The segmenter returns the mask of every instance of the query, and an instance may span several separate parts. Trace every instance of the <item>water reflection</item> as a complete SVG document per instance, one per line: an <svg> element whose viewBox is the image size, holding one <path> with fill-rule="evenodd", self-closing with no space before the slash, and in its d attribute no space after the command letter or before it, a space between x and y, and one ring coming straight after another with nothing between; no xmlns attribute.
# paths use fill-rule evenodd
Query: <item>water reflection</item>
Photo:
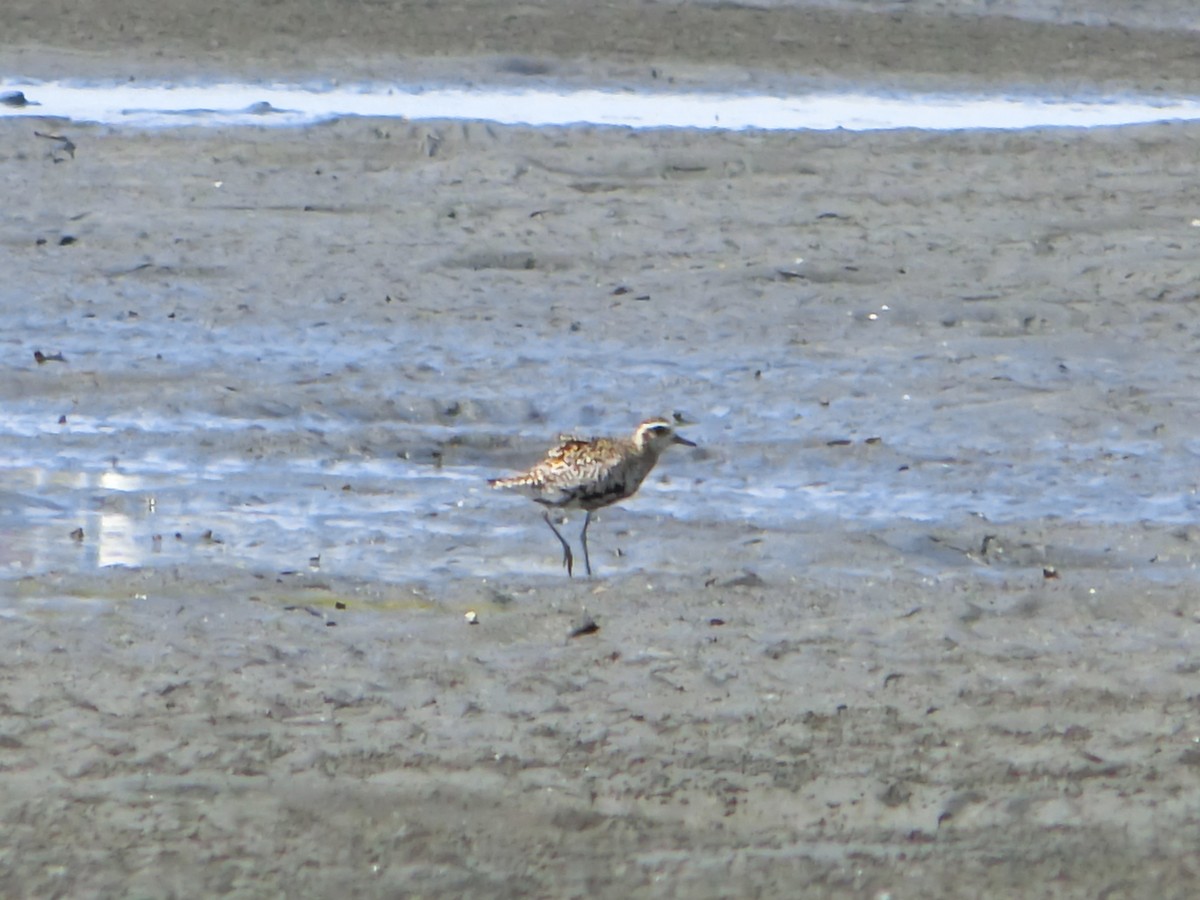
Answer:
<svg viewBox="0 0 1200 900"><path fill-rule="evenodd" d="M482 475L411 466L407 471L373 461L327 465L314 458L258 465L226 460L187 469L128 471L109 467L95 470L29 465L4 470L3 481L10 489L0 495L0 566L13 576L77 567L137 566L225 559L236 565L272 570L304 567L312 557L321 557L326 569L356 569L363 564L363 547L379 547L369 565L378 575L398 581L429 569L429 559L443 555L447 538L451 546L471 529L460 515L471 489L482 483Z"/></svg>

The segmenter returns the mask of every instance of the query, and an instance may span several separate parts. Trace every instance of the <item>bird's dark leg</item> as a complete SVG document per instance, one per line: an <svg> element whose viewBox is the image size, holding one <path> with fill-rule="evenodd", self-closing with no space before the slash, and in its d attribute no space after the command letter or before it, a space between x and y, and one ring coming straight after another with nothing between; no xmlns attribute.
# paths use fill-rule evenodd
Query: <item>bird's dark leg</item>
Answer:
<svg viewBox="0 0 1200 900"><path fill-rule="evenodd" d="M581 541L585 559L585 566L587 574L590 577L592 573L588 551L586 536L588 527L590 523L591 510L586 513L584 525L581 534Z"/></svg>
<svg viewBox="0 0 1200 900"><path fill-rule="evenodd" d="M559 541L563 548L564 553L563 564L567 570L569 577L573 577L573 555L570 546L552 522L548 512L544 512L544 519ZM585 548L585 560L586 558L586 546ZM590 566L588 572L590 573Z"/></svg>

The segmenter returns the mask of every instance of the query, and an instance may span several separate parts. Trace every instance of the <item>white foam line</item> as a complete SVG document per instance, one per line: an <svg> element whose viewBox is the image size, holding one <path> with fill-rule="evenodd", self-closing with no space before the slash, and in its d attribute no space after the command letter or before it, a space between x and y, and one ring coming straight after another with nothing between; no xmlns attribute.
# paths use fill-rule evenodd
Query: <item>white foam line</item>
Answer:
<svg viewBox="0 0 1200 900"><path fill-rule="evenodd" d="M22 91L33 106L0 106L0 116L57 116L71 120L146 127L239 124L295 126L346 116L371 116L420 120L447 118L540 126L584 123L642 128L869 130L908 128L938 130L1108 126L1200 118L1200 99L1135 97L1082 99L924 94L885 96L862 93L815 93L806 95L776 96L715 93L663 93L592 90L525 90L453 89L423 90L375 85L326 89L287 85L220 84L205 86L136 85L101 85L58 82L27 82L0 79L0 92Z"/></svg>

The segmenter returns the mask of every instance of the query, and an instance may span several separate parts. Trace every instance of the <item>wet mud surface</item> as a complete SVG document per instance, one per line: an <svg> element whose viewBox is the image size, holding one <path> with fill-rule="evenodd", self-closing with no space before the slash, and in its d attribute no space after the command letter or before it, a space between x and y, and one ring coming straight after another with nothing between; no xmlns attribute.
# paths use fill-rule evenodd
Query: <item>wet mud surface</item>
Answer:
<svg viewBox="0 0 1200 900"><path fill-rule="evenodd" d="M0 706L4 895L619 896L1190 896L1196 874L1197 456L1197 126L1010 133L740 134L520 128L357 120L298 130L125 131L52 122L0 122L4 208L0 240L11 276L0 282ZM534 504L487 490L486 479L529 464L560 431L621 432L648 415L680 412L699 447L668 453L635 499L599 514L588 535L597 578L568 580ZM74 154L32 131L68 134Z"/></svg>
<svg viewBox="0 0 1200 900"><path fill-rule="evenodd" d="M412 0L354 5L302 0L208 8L187 0L99 0L82 16L72 0L10 0L6 8L4 58L15 72L34 78L262 78L268 80L303 76L343 82L396 79L410 83L596 84L796 90L811 86L943 90L1033 86L1060 92L1124 91L1198 94L1195 8L1188 0L1053 0L981 0L886 2L879 0L765 0L753 3L621 2L598 4L576 0L543 0L515 5L476 0L429 3Z"/></svg>

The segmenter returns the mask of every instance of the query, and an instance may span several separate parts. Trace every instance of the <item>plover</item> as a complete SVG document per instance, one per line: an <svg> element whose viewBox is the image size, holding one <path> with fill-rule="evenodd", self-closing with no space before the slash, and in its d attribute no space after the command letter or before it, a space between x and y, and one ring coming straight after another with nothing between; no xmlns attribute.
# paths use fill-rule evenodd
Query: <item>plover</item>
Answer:
<svg viewBox="0 0 1200 900"><path fill-rule="evenodd" d="M587 575L592 575L586 537L592 511L632 496L655 465L661 453L672 444L695 447L694 443L677 434L672 423L664 418L651 418L640 423L629 438L596 437L587 439L566 435L560 436L559 443L548 452L545 458L523 474L490 480L491 487L520 490L545 507L568 510L581 509L586 511L581 537ZM563 562L569 576L573 575L573 555L570 545L555 526L547 509L543 517L561 544L564 552Z"/></svg>

